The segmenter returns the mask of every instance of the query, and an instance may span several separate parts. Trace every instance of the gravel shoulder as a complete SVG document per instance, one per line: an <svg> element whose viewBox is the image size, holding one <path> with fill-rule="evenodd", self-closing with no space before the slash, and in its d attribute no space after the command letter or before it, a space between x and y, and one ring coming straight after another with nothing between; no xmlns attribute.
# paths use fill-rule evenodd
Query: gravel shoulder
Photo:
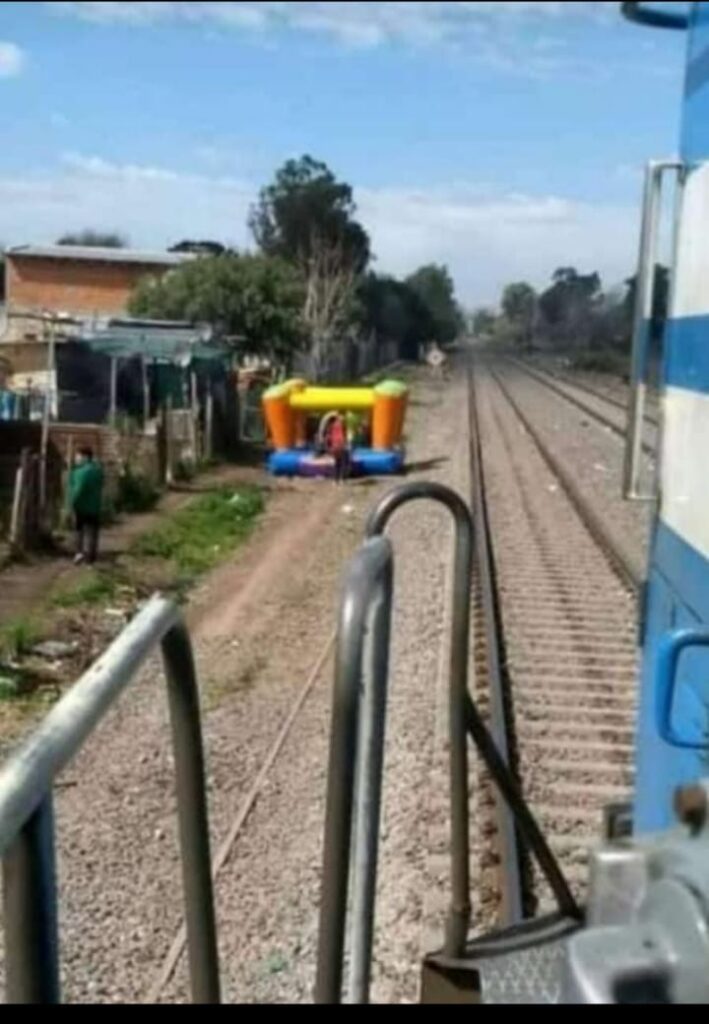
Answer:
<svg viewBox="0 0 709 1024"><path fill-rule="evenodd" d="M578 486L605 521L619 548L627 551L642 575L645 569L652 521L652 508L628 503L622 500L623 445L621 439L609 429L567 402L527 375L508 366L501 366L498 372L523 411L538 430L559 461L573 476ZM652 473L651 461L645 457L645 473Z"/></svg>

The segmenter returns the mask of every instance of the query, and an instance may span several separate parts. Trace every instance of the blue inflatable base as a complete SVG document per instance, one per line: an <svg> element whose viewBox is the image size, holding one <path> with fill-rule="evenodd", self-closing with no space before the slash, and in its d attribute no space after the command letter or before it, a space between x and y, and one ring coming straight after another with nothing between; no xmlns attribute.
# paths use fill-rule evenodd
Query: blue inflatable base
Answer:
<svg viewBox="0 0 709 1024"><path fill-rule="evenodd" d="M334 478L335 468L334 460L328 456L318 457L312 449L283 451L272 454L268 462L268 472L275 477ZM353 453L351 475L356 478L400 475L403 471L405 466L405 454L399 451L376 451L369 449L355 449Z"/></svg>

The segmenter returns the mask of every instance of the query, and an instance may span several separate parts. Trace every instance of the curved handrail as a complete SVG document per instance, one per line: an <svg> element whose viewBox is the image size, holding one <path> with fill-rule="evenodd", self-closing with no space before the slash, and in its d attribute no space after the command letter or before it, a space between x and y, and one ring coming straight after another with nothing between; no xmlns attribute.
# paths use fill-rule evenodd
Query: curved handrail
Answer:
<svg viewBox="0 0 709 1024"><path fill-rule="evenodd" d="M646 7L640 0L627 0L621 4L623 15L629 20L645 26L667 29L686 30L689 26L689 14L675 14Z"/></svg>
<svg viewBox="0 0 709 1024"><path fill-rule="evenodd" d="M328 780L324 857L315 1002L332 1006L341 1002L351 856L354 851L356 874L353 897L352 962L351 1002L364 1003L368 998L372 942L386 713L393 579L393 554L390 542L376 537L359 550L351 564L345 580L338 630ZM365 655L368 637L370 644L365 677ZM356 802L357 818L353 834Z"/></svg>
<svg viewBox="0 0 709 1024"><path fill-rule="evenodd" d="M40 726L0 770L0 855L3 859L6 974L8 1002L22 1004L51 1004L60 1002L59 963L52 790L55 779L75 757L158 644L162 646L172 730L189 959L193 1001L210 1005L220 1001L219 968L214 905L204 761L197 680L190 637L177 607L158 596L151 601L108 650L49 713Z"/></svg>
<svg viewBox="0 0 709 1024"><path fill-rule="evenodd" d="M449 676L449 726L450 734L452 891L446 931L446 954L452 957L461 956L467 940L471 913L470 896L469 809L467 736L464 711L468 690L468 667L470 644L471 598L471 581L473 569L474 527L471 511L461 497L444 485L422 482L401 487L385 496L372 512L366 527L367 536L371 537L384 534L393 516L403 507L415 501L433 501L447 508L454 518L456 532L452 606L452 629Z"/></svg>

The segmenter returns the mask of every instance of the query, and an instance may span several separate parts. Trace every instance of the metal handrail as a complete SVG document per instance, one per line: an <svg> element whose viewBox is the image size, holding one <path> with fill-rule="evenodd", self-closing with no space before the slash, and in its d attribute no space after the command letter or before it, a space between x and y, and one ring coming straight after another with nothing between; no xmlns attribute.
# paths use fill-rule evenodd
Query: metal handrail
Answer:
<svg viewBox="0 0 709 1024"><path fill-rule="evenodd" d="M471 913L470 892L468 754L464 710L468 689L468 672L470 645L471 583L473 568L474 527L470 509L460 496L445 486L424 482L404 486L385 496L372 512L366 528L367 537L383 535L393 516L403 507L415 501L432 501L445 507L453 516L455 524L455 543L449 676L449 731L450 741L452 892L446 930L445 952L452 957L461 956L467 940Z"/></svg>
<svg viewBox="0 0 709 1024"><path fill-rule="evenodd" d="M327 796L325 839L315 1002L332 1006L341 1003L351 859L355 853L352 925L350 936L351 960L350 1003L367 1003L369 991L385 733L393 584L393 554L391 544L384 538L371 539L356 555L346 575L340 615L337 648Z"/></svg>
<svg viewBox="0 0 709 1024"><path fill-rule="evenodd" d="M643 211L633 330L630 403L623 473L623 493L626 500L636 502L654 502L658 496L654 493L643 493L640 483L641 476L647 391L650 326L653 322L656 268L658 257L663 178L666 172L675 171L679 174L684 166L679 160L652 161L648 164L644 189ZM680 190L678 194L674 233L676 240L682 181L680 176ZM662 436L658 436L658 467Z"/></svg>
<svg viewBox="0 0 709 1024"><path fill-rule="evenodd" d="M0 855L3 859L5 928L6 984L8 1002L19 1004L54 1004L60 1002L59 955L52 790L55 779L75 757L157 645L161 644L166 676L175 764L180 843L192 996L195 1003L215 1004L220 1001L219 966L212 879L204 760L197 679L191 642L179 610L171 603L156 596L95 665L49 713L42 724L0 771Z"/></svg>
<svg viewBox="0 0 709 1024"><path fill-rule="evenodd" d="M640 0L627 0L621 4L623 15L629 20L646 26L666 29L687 30L690 22L688 14L673 14L669 12L646 7Z"/></svg>

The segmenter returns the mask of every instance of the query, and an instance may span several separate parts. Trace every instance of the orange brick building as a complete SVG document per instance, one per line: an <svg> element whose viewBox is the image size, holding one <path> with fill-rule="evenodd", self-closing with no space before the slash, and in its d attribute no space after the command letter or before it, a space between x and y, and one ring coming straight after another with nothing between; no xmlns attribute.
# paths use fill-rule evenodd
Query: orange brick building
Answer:
<svg viewBox="0 0 709 1024"><path fill-rule="evenodd" d="M162 275L193 257L180 254L139 252L130 250L61 246L22 246L5 251L7 330L1 341L11 343L39 341L40 330L34 318L49 312L55 315L83 320L122 316L126 314L130 297L142 277Z"/></svg>

